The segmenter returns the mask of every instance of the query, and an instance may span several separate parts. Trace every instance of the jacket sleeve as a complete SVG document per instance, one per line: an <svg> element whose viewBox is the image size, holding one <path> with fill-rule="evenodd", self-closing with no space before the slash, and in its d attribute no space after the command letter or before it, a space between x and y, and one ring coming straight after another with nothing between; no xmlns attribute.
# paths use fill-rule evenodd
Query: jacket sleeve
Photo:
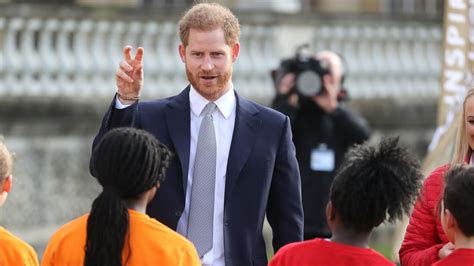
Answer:
<svg viewBox="0 0 474 266"><path fill-rule="evenodd" d="M303 237L303 213L301 195L301 180L292 137L289 118L286 117L282 136L280 142L275 163L268 204L267 207L267 218L273 230L273 246L275 253L283 246L289 243L302 241Z"/></svg>
<svg viewBox="0 0 474 266"><path fill-rule="evenodd" d="M115 106L116 97L115 96L107 111L103 118L99 131L95 137L92 146L92 151L93 151L102 138L110 129L118 127L132 127L139 128L138 118L138 101L130 106L124 109L116 109ZM91 152L90 165L89 164L90 173L95 177L94 162L94 153L95 152Z"/></svg>
<svg viewBox="0 0 474 266"><path fill-rule="evenodd" d="M369 138L371 134L371 130L366 120L358 114L350 111L343 106L339 106L334 113L331 114L336 128L337 132L342 132L346 145L349 146L355 143L360 144Z"/></svg>
<svg viewBox="0 0 474 266"><path fill-rule="evenodd" d="M413 266L430 265L438 260L438 252L444 244L438 235L437 226L437 215L436 211L438 202L441 193L442 179L445 170L438 168L425 180L421 195L416 203L409 222L401 248L399 252L401 265Z"/></svg>

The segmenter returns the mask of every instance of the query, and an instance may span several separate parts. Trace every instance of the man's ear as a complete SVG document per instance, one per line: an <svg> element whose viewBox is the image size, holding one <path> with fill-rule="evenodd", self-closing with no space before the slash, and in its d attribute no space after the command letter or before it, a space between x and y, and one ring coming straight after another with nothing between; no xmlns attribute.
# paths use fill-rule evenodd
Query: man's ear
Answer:
<svg viewBox="0 0 474 266"><path fill-rule="evenodd" d="M231 53L232 58L232 62L235 62L237 59L240 52L240 44L241 43L237 42L232 46L231 50L232 54Z"/></svg>
<svg viewBox="0 0 474 266"><path fill-rule="evenodd" d="M9 193L12 187L12 175L10 175L6 177L4 181L3 188L2 192L6 192Z"/></svg>
<svg viewBox="0 0 474 266"><path fill-rule="evenodd" d="M181 43L178 48L179 50L179 54L181 59L184 64L185 62L185 49L186 49L183 43Z"/></svg>

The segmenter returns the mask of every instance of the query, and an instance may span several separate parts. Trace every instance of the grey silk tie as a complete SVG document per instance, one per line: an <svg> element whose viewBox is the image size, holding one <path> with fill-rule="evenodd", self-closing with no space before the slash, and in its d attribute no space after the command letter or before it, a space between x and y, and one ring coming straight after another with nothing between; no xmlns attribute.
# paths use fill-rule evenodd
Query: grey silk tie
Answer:
<svg viewBox="0 0 474 266"><path fill-rule="evenodd" d="M193 179L192 183L190 207L188 222L188 238L195 246L200 257L201 257L212 248L213 236L214 196L215 187L216 167L216 139L213 121L212 114L216 107L215 103L209 102L202 111L204 115L200 128L197 143Z"/></svg>

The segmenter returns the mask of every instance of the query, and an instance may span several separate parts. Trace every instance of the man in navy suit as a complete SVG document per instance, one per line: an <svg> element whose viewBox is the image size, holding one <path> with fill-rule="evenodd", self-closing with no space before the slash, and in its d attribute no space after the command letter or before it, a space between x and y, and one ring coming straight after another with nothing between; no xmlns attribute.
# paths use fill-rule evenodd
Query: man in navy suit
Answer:
<svg viewBox="0 0 474 266"><path fill-rule="evenodd" d="M147 209L148 214L183 235L188 236L191 197L195 159L200 156L196 151L200 126L203 119L202 111L210 101L218 107L211 113L217 145L213 194L206 196L213 201L212 234L212 245L201 257L202 265L268 265L262 229L266 215L273 232L273 245L275 252L285 244L303 240L303 215L301 199L300 177L291 132L289 118L280 113L241 97L234 89L232 81L232 65L237 59L240 49L239 38L240 30L237 18L226 8L217 4L206 3L193 6L182 18L179 23L180 37L179 54L186 67L186 72L190 85L179 94L169 98L143 102L139 101L143 80L143 48L139 47L134 58L130 46L124 47L124 59L116 73L117 93L103 120L100 130L94 141L94 147L105 133L113 127L130 126L147 130L173 151L175 155L167 171L167 177Z"/></svg>

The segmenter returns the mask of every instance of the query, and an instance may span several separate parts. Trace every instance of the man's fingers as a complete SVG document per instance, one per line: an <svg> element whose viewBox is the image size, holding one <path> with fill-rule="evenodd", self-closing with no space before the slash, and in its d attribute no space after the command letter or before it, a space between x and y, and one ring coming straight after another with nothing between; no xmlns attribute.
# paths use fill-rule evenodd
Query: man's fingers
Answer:
<svg viewBox="0 0 474 266"><path fill-rule="evenodd" d="M142 75L143 71L143 66L144 65L140 64L136 66L134 70L136 76L140 77Z"/></svg>
<svg viewBox="0 0 474 266"><path fill-rule="evenodd" d="M128 72L133 70L133 67L125 61L121 61L119 64L120 67L123 71Z"/></svg>
<svg viewBox="0 0 474 266"><path fill-rule="evenodd" d="M142 62L143 59L144 49L145 48L139 47L138 46L135 58L135 60L139 60L137 61Z"/></svg>
<svg viewBox="0 0 474 266"><path fill-rule="evenodd" d="M124 59L128 62L128 61L132 60L132 55L131 50L132 52L132 47L129 45L128 45L124 47L123 51L124 55Z"/></svg>
<svg viewBox="0 0 474 266"><path fill-rule="evenodd" d="M116 76L127 82L132 83L133 83L133 79L126 74L125 72L120 69L119 68L116 72Z"/></svg>

